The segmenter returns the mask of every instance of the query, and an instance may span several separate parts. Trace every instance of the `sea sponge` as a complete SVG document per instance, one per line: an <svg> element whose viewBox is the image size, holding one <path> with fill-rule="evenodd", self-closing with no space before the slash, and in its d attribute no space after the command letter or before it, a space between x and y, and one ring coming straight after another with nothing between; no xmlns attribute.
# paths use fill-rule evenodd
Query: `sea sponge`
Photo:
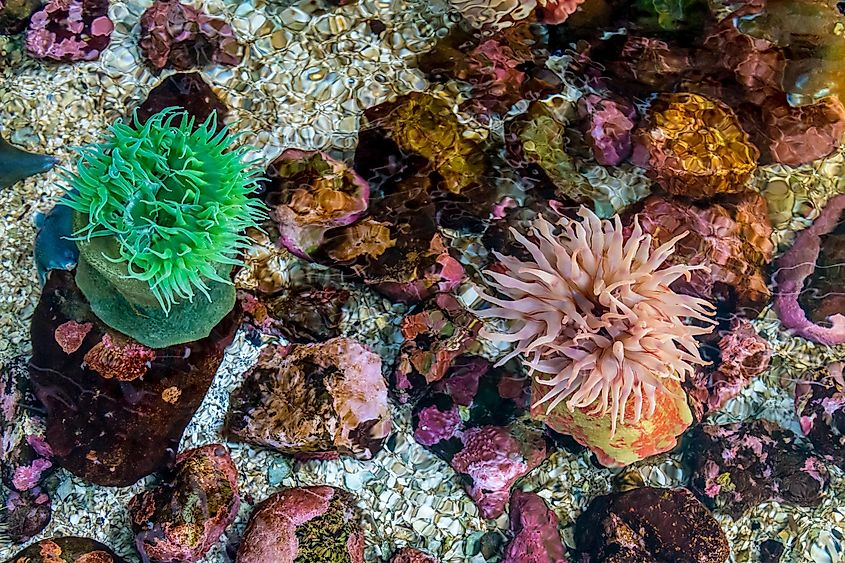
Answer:
<svg viewBox="0 0 845 563"><path fill-rule="evenodd" d="M131 125L119 121L111 127L111 137L103 143L81 149L76 173L64 172L72 189L61 201L73 210L74 239L80 251L76 281L95 313L103 322L154 349L206 337L214 326L234 307L235 289L230 280L231 267L239 264L238 255L248 242L243 230L258 223L264 214L261 202L251 197L258 180L250 162L244 162L245 148L230 149L233 138L225 127L218 133L215 113L200 125L184 111L168 107L141 124L136 116Z"/></svg>

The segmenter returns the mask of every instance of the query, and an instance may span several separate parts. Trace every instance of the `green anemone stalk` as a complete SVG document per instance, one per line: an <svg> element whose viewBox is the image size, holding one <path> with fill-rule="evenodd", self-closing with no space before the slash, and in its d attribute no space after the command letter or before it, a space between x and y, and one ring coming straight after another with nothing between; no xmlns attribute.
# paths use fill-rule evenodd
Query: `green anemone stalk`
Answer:
<svg viewBox="0 0 845 563"><path fill-rule="evenodd" d="M234 306L234 288L229 277L233 266L240 264L238 257L249 241L243 232L264 217L263 205L252 196L259 178L253 162L245 161L245 148L231 148L234 138L225 126L219 133L214 113L201 125L180 108L167 108L141 124L136 115L131 125L118 121L110 128L111 136L105 142L80 149L76 173L65 172L71 189L62 202L74 210L74 238L81 253L76 280L97 315L109 325L148 345L159 347L204 337Z"/></svg>

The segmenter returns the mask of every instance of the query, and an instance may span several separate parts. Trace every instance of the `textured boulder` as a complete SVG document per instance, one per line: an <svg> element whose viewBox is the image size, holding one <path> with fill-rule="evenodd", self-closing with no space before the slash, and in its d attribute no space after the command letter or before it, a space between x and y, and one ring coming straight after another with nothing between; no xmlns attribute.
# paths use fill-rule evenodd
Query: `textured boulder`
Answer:
<svg viewBox="0 0 845 563"><path fill-rule="evenodd" d="M708 510L687 489L664 489L647 487L598 497L593 500L576 522L575 538L578 549L584 556L585 561L600 563L724 563L731 553L724 532Z"/></svg>
<svg viewBox="0 0 845 563"><path fill-rule="evenodd" d="M544 500L537 494L516 490L511 497L509 512L510 528L513 538L506 548L502 563L566 563L566 549L563 544L558 528L558 519L555 513L548 508Z"/></svg>
<svg viewBox="0 0 845 563"><path fill-rule="evenodd" d="M410 398L419 396L426 386L443 378L455 359L467 350L474 341L481 327L480 321L468 311L450 294L439 294L424 305L422 309L405 317L402 322L401 331L403 339L393 376L393 390L402 402L407 402Z"/></svg>
<svg viewBox="0 0 845 563"><path fill-rule="evenodd" d="M57 537L42 540L27 547L9 559L4 563L124 563L125 560L119 557L108 547L94 540L80 537Z"/></svg>
<svg viewBox="0 0 845 563"><path fill-rule="evenodd" d="M141 16L141 28L140 43L141 51L148 63L153 69L158 70L168 67L178 70L187 70L194 67L200 67L213 63L233 66L240 63L242 56L242 47L235 39L231 26L223 20L209 16L193 6L183 4L176 0L156 0Z"/></svg>
<svg viewBox="0 0 845 563"><path fill-rule="evenodd" d="M689 427L693 420L686 397L677 381L668 379L663 389L656 392L656 408L652 417L644 416L636 423L628 422L634 419L634 401L629 401L626 406L626 424L617 426L614 434L612 414L594 414L591 407L583 407L570 410L563 401L549 412L545 405L532 406L532 417L542 421L550 428L559 433L572 436L578 443L587 447L596 455L600 464L609 467L621 467L674 448L680 435ZM545 392L545 388L535 383L534 394L541 397Z"/></svg>
<svg viewBox="0 0 845 563"><path fill-rule="evenodd" d="M454 470L462 476L468 493L486 518L495 518L502 514L514 483L541 463L546 456L546 443L540 430L522 421L520 417L525 414L528 402L528 382L526 377L506 369L492 368L487 360L474 356L462 356L457 358L444 378L433 385L415 406L413 420L414 438L450 464Z"/></svg>
<svg viewBox="0 0 845 563"><path fill-rule="evenodd" d="M387 388L381 373L381 358L353 339L340 337L318 344L297 345L290 349L283 346L269 346L262 353L256 365L246 377L245 384L232 395L227 425L228 430L235 438L304 458L324 458L346 455L368 460L380 449L391 431L392 423L387 397Z"/></svg>
<svg viewBox="0 0 845 563"><path fill-rule="evenodd" d="M390 560L390 563L438 563L438 559L433 556L414 548L405 547L398 550L393 554Z"/></svg>
<svg viewBox="0 0 845 563"><path fill-rule="evenodd" d="M822 460L797 444L795 435L768 421L760 420L750 424L702 425L692 435L687 455L693 469L691 487L705 502L736 517L740 516L745 510L766 500L791 503L803 506L813 506L819 503L829 480L828 472Z"/></svg>
<svg viewBox="0 0 845 563"><path fill-rule="evenodd" d="M271 496L254 509L240 544L236 559L238 563L305 562L335 561L349 563L363 563L364 536L360 528L360 513L351 494L343 490L325 486L286 489Z"/></svg>
<svg viewBox="0 0 845 563"><path fill-rule="evenodd" d="M165 483L133 497L128 507L131 524L136 537L136 545L145 560L164 563L193 562L201 559L232 522L237 514L240 503L237 480L237 470L226 447L220 444L211 444L179 454L172 478Z"/></svg>
<svg viewBox="0 0 845 563"><path fill-rule="evenodd" d="M182 433L203 400L239 324L240 311L237 307L215 327L207 338L162 349L148 348L107 327L93 315L86 300L77 287L72 272L56 270L48 279L33 317L31 332L33 350L30 372L37 397L47 409L45 437L59 465L88 481L107 486L127 486L152 472L172 466Z"/></svg>
<svg viewBox="0 0 845 563"><path fill-rule="evenodd" d="M109 45L114 26L108 16L109 0L50 0L43 8L32 15L26 34L26 48L29 54L36 58L60 61L96 60L105 48Z"/></svg>

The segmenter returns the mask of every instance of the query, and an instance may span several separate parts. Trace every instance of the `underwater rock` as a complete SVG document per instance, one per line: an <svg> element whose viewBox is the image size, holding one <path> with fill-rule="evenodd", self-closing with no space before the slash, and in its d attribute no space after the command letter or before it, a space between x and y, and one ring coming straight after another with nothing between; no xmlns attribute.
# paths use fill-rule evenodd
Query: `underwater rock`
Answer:
<svg viewBox="0 0 845 563"><path fill-rule="evenodd" d="M646 487L600 496L594 499L578 519L575 528L575 542L585 561L615 563L723 563L730 557L730 549L725 535L718 522L702 504L688 490L681 488L669 489Z"/></svg>
<svg viewBox="0 0 845 563"><path fill-rule="evenodd" d="M216 131L221 131L225 125L225 119L228 114L228 108L220 99L212 88L198 72L174 73L165 78L150 91L146 99L137 109L135 114L140 122L144 123L154 115L169 107L183 108L191 116L195 118L197 124L203 123L212 113L216 113Z"/></svg>
<svg viewBox="0 0 845 563"><path fill-rule="evenodd" d="M49 0L43 8L32 15L26 34L26 48L29 54L36 58L68 62L83 60L87 61L96 60L105 48L109 45L114 26L108 16L109 0Z"/></svg>
<svg viewBox="0 0 845 563"><path fill-rule="evenodd" d="M751 379L768 369L772 355L771 345L757 333L750 321L736 317L731 322L730 329L723 334L718 342L719 357L711 366L698 367L693 378L685 381L683 385L688 394L696 419L700 420L708 413L719 409L730 399L738 395Z"/></svg>
<svg viewBox="0 0 845 563"><path fill-rule="evenodd" d="M781 542L773 539L769 539L760 543L759 548L759 563L779 563L783 554L784 554L785 548Z"/></svg>
<svg viewBox="0 0 845 563"><path fill-rule="evenodd" d="M64 205L57 204L45 214L37 212L35 216L35 224L37 231L34 247L34 256L40 282L43 287L51 270L72 270L77 266L79 255L78 249L74 241L69 240L73 233L73 210Z"/></svg>
<svg viewBox="0 0 845 563"><path fill-rule="evenodd" d="M390 563L439 563L439 560L435 557L415 548L405 547L394 552L390 560Z"/></svg>
<svg viewBox="0 0 845 563"><path fill-rule="evenodd" d="M660 94L653 102L645 118L635 133L633 162L647 169L649 176L669 193L694 198L705 198L721 193L735 193L747 190L746 183L755 169L759 152L749 139L732 110L722 102L691 93Z"/></svg>
<svg viewBox="0 0 845 563"><path fill-rule="evenodd" d="M117 556L110 548L92 539L68 536L44 539L27 547L9 559L4 563L125 563L125 560Z"/></svg>
<svg viewBox="0 0 845 563"><path fill-rule="evenodd" d="M566 549L563 544L558 528L558 519L556 514L548 508L544 500L537 494L515 490L511 497L509 512L510 528L513 538L506 548L501 563L566 563Z"/></svg>
<svg viewBox="0 0 845 563"><path fill-rule="evenodd" d="M802 337L820 344L835 345L845 343L845 297L842 293L843 252L845 242L845 195L838 195L830 199L812 225L798 234L793 246L777 260L775 270L775 290L774 309L784 327Z"/></svg>
<svg viewBox="0 0 845 563"><path fill-rule="evenodd" d="M236 559L238 563L294 562L341 561L351 563L363 563L364 537L360 522L361 516L353 495L344 490L326 486L314 486L287 489L272 495L257 506L251 515L239 547Z"/></svg>
<svg viewBox="0 0 845 563"><path fill-rule="evenodd" d="M829 481L828 472L822 460L799 446L793 433L767 420L759 420L748 424L740 423L722 426L702 425L692 433L686 455L693 470L691 488L704 502L737 518L747 509L767 500L807 506L817 506Z"/></svg>
<svg viewBox="0 0 845 563"><path fill-rule="evenodd" d="M349 338L336 338L323 343L298 345L289 348L281 345L269 346L263 350L258 362L246 376L244 385L232 394L230 410L227 419L227 430L234 438L306 459L316 458L325 459L343 455L369 460L381 448L391 431L392 421L387 396L387 389L381 373L381 358L359 343Z"/></svg>
<svg viewBox="0 0 845 563"><path fill-rule="evenodd" d="M3 506L5 513L4 521L5 533L16 543L25 543L45 529L52 517L52 502L46 491L39 487L34 487L23 491L9 491Z"/></svg>
<svg viewBox="0 0 845 563"><path fill-rule="evenodd" d="M646 37L629 32L616 57L603 63L618 79L621 84L629 86L639 86L639 91L670 91L690 68L692 63L690 50L653 37Z"/></svg>
<svg viewBox="0 0 845 563"><path fill-rule="evenodd" d="M22 150L7 142L4 138L0 137L0 189L9 187L18 182L30 176L48 171L59 161L56 157L32 153Z"/></svg>
<svg viewBox="0 0 845 563"><path fill-rule="evenodd" d="M232 522L237 514L240 504L237 479L237 470L226 447L221 444L211 444L180 453L177 459L173 477L164 484L143 492L133 497L128 506L130 521L136 537L136 545L144 560L164 563L177 562L194 562L202 558Z"/></svg>
<svg viewBox="0 0 845 563"><path fill-rule="evenodd" d="M403 319L401 329L403 340L393 375L393 390L398 396L401 402L405 402L418 395L428 385L443 378L456 358L462 354L474 341L481 327L480 321L468 311L450 294L439 294L423 306L419 312L410 314Z"/></svg>
<svg viewBox="0 0 845 563"><path fill-rule="evenodd" d="M14 35L24 30L28 22L31 15L41 7L41 0L4 0L0 2L0 35Z"/></svg>
<svg viewBox="0 0 845 563"><path fill-rule="evenodd" d="M837 362L806 376L795 385L795 408L802 432L809 440L817 452L840 467L845 464L845 381L843 381L843 363Z"/></svg>
<svg viewBox="0 0 845 563"><path fill-rule="evenodd" d="M762 105L766 135L768 142L768 149L777 162L791 166L798 166L828 156L841 145L845 134L845 106L838 98L828 97L810 105L794 108L783 102L778 96L769 100Z"/></svg>
<svg viewBox="0 0 845 563"><path fill-rule="evenodd" d="M247 323L252 324L258 332L274 336L281 336L291 342L298 343L321 342L340 336L340 324L343 308L350 296L348 291L332 287L320 288L303 287L289 290L270 296L260 294L254 295L245 291L239 291L238 296L245 314Z"/></svg>
<svg viewBox="0 0 845 563"><path fill-rule="evenodd" d="M514 103L524 100L534 100L558 89L561 84L560 78L544 66L549 54L546 48L546 38L540 27L527 22L519 22L490 36L468 31L461 26L456 26L427 53L420 58L419 66L432 80L441 81L448 79L456 80L466 87L466 101L461 104L461 109L472 113L481 118L488 118L492 114L505 115Z"/></svg>
<svg viewBox="0 0 845 563"><path fill-rule="evenodd" d="M595 406L581 407L570 410L564 401L549 412L546 405L534 405L531 410L532 417L543 422L555 432L571 436L580 444L590 449L597 456L598 462L607 467L622 467L654 455L668 451L676 446L678 437L689 427L693 420L685 394L676 380L667 380L655 393L656 407L652 417L644 416L634 423L634 400L626 403L625 424L614 425L612 413L593 413ZM548 388L534 381L532 394L537 397L544 396Z"/></svg>
<svg viewBox="0 0 845 563"><path fill-rule="evenodd" d="M752 318L768 303L770 295L765 267L773 258L774 246L771 240L772 231L766 201L757 193L747 193L716 203L692 203L681 199L655 195L646 200L637 216L643 231L655 237L654 245L662 244L685 232L689 233L676 244L675 251L666 261L667 266L681 264L706 266L708 268L692 271L689 280L682 278L672 284L673 290L709 300L719 306L719 314L729 316L735 311Z"/></svg>
<svg viewBox="0 0 845 563"><path fill-rule="evenodd" d="M526 412L529 400L528 378L505 368L492 368L488 361L478 356L463 355L455 359L445 377L433 384L415 406L413 413L414 438L450 464L454 470L468 478L465 487L485 518L496 518L503 512L512 484L542 462L546 454L546 444L540 430L517 419Z"/></svg>
<svg viewBox="0 0 845 563"><path fill-rule="evenodd" d="M144 476L173 464L182 432L203 400L239 324L240 312L238 306L218 324L207 338L162 349L150 349L106 327L93 313L75 283L73 273L56 270L48 279L33 317L31 332L33 351L30 372L37 396L47 409L46 440L53 452L55 462L87 481L106 486L129 486ZM78 345L68 345L68 324L91 325Z"/></svg>
<svg viewBox="0 0 845 563"><path fill-rule="evenodd" d="M243 49L234 36L232 28L225 20L210 17L200 10L190 5L183 4L177 0L157 0L141 15L141 30L139 42L142 54L152 68L159 71L167 67L182 71L197 67L202 67L212 63L233 66L241 62Z"/></svg>
<svg viewBox="0 0 845 563"><path fill-rule="evenodd" d="M359 219L367 211L370 193L369 184L353 170L323 152L287 149L272 162L266 172L267 182L261 195L270 210L270 217L275 223L280 236L278 243L297 256L307 259L323 244L326 232L330 229L349 225Z"/></svg>
<svg viewBox="0 0 845 563"><path fill-rule="evenodd" d="M578 101L578 112L585 125L584 127L587 140L593 151L594 157L599 164L609 166L617 166L630 155L633 149L632 140L632 132L636 125L637 117L636 108L627 100L604 98L596 94L587 94Z"/></svg>

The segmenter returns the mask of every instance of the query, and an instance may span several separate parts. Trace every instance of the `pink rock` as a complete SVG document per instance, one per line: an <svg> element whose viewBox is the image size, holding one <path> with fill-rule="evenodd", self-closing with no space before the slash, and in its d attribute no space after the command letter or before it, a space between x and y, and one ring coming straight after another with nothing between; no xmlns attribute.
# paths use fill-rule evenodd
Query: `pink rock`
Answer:
<svg viewBox="0 0 845 563"><path fill-rule="evenodd" d="M775 273L776 289L774 308L785 328L792 330L798 335L820 344L832 346L845 343L845 311L836 311L829 315L825 326L812 321L799 303L799 299L804 289L806 280L814 273L823 244L823 237L830 235L840 225L845 209L845 195L839 195L830 199L819 216L811 226L799 233L793 246L777 260Z"/></svg>
<svg viewBox="0 0 845 563"><path fill-rule="evenodd" d="M55 335L56 341L65 353L70 354L78 350L84 339L93 326L93 323L78 323L72 320L64 323L56 328Z"/></svg>
<svg viewBox="0 0 845 563"><path fill-rule="evenodd" d="M360 514L350 493L327 485L287 489L273 495L257 506L251 515L237 554L237 563L255 563L309 561L349 561L353 563L364 563L363 550L363 533L360 529Z"/></svg>
<svg viewBox="0 0 845 563"><path fill-rule="evenodd" d="M790 107L782 97L780 96L767 100L762 106L767 135L769 139L769 149L777 162L791 166L798 166L829 155L841 145L845 131L845 107L837 97L829 96L814 104L800 107Z"/></svg>
<svg viewBox="0 0 845 563"><path fill-rule="evenodd" d="M537 0L538 7L541 17L542 22L548 24L560 24L566 21L577 9L585 0Z"/></svg>
<svg viewBox="0 0 845 563"><path fill-rule="evenodd" d="M558 531L558 519L555 513L548 508L544 500L537 494L515 490L511 497L509 513L510 521L510 528L513 538L506 548L502 563L566 563L566 551Z"/></svg>
<svg viewBox="0 0 845 563"><path fill-rule="evenodd" d="M414 548L406 547L398 550L394 553L389 563L439 563L438 559L433 556Z"/></svg>
<svg viewBox="0 0 845 563"><path fill-rule="evenodd" d="M587 94L578 101L578 114L585 122L586 135L589 144L593 150L593 154L598 164L614 166L618 165L632 153L632 132L636 125L637 114L633 105L625 100L616 100L605 98L595 94Z"/></svg>
<svg viewBox="0 0 845 563"><path fill-rule="evenodd" d="M227 425L229 432L238 439L305 458L346 455L368 460L380 449L389 435L392 427L386 384L381 372L381 358L355 340L339 337L320 344L307 344L290 347L270 346L263 351L256 365L246 377L244 385L233 393Z"/></svg>
<svg viewBox="0 0 845 563"><path fill-rule="evenodd" d="M168 66L177 70L187 70L197 66L204 66L210 63L215 63L232 66L239 64L242 58L242 48L235 38L231 26L223 20L211 17L194 7L180 3L176 0L156 0L141 16L141 28L140 45L142 53L152 68L160 70Z"/></svg>
<svg viewBox="0 0 845 563"><path fill-rule="evenodd" d="M240 504L237 479L237 470L226 447L220 444L212 444L184 452L178 455L174 478L169 483L153 488L133 497L128 508L138 550L144 559L163 563L194 562L202 558L232 522L237 514Z"/></svg>
<svg viewBox="0 0 845 563"><path fill-rule="evenodd" d="M421 410L418 414L418 422L415 426L414 435L414 439L423 446L433 446L441 441L450 439L455 435L456 431L460 426L462 422L458 408L454 405L449 409L445 411L439 410L434 404Z"/></svg>
<svg viewBox="0 0 845 563"><path fill-rule="evenodd" d="M32 15L26 34L26 49L33 57L58 61L96 60L110 42L113 25L108 16L109 0L50 0L42 9Z"/></svg>
<svg viewBox="0 0 845 563"><path fill-rule="evenodd" d="M511 486L520 478L538 466L546 456L546 446L541 434L530 436L521 441L517 439L512 427L480 426L465 431L462 435L463 448L451 459L451 464L455 471L468 477L467 491L485 518L496 518L503 513Z"/></svg>

